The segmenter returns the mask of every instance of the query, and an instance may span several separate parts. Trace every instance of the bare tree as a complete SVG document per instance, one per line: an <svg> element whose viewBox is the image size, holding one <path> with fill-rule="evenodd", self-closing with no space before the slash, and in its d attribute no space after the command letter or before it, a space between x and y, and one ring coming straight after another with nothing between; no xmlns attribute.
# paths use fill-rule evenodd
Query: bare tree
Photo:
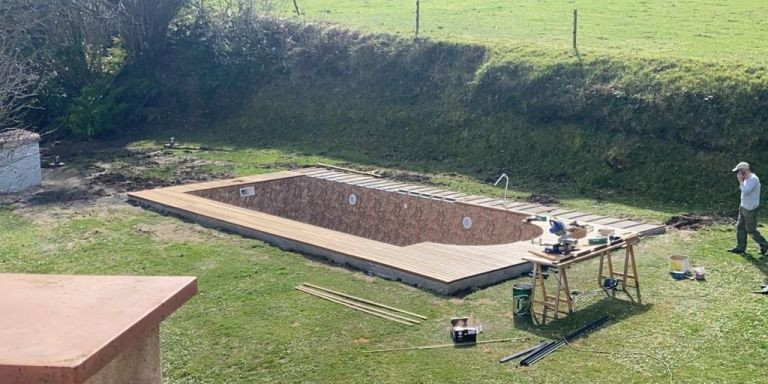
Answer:
<svg viewBox="0 0 768 384"><path fill-rule="evenodd" d="M34 108L41 78L36 69L35 64L28 54L32 49L29 45L31 41L29 29L38 27L42 21L36 17L35 2L4 2L0 6L0 75L0 136L3 142L0 148L0 169L8 166L17 157L16 150L30 137L25 134L18 134L18 130L32 130L23 117L30 109Z"/></svg>
<svg viewBox="0 0 768 384"><path fill-rule="evenodd" d="M187 4L189 0L95 0L104 3L111 4L117 17L117 26L128 56L128 60L140 65L152 63L165 47L170 24L179 13L182 7Z"/></svg>

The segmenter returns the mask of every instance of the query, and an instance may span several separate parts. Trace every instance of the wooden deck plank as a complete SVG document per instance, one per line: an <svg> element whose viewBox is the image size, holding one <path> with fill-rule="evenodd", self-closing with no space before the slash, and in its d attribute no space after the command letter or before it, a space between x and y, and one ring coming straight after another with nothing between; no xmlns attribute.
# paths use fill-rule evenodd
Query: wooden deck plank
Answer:
<svg viewBox="0 0 768 384"><path fill-rule="evenodd" d="M452 199L459 199L466 195L459 193L452 193L450 194L444 194L440 196L441 198Z"/></svg>
<svg viewBox="0 0 768 384"><path fill-rule="evenodd" d="M560 208L555 210L547 213L552 216L557 216L575 212L576 211L566 209L562 209Z"/></svg>
<svg viewBox="0 0 768 384"><path fill-rule="evenodd" d="M461 202L470 203L473 201L478 200L489 198L487 196L475 195L468 195L459 199Z"/></svg>
<svg viewBox="0 0 768 384"><path fill-rule="evenodd" d="M351 181L347 181L346 183L352 185L360 185L370 183L377 181L383 181L382 179L373 177L367 177L364 179Z"/></svg>
<svg viewBox="0 0 768 384"><path fill-rule="evenodd" d="M613 227L624 229L643 224L643 223L635 221L630 220L626 220L610 225Z"/></svg>
<svg viewBox="0 0 768 384"><path fill-rule="evenodd" d="M539 207L530 209L525 209L526 212L533 214L541 214L550 212L556 210L557 208L549 206L543 206Z"/></svg>
<svg viewBox="0 0 768 384"><path fill-rule="evenodd" d="M407 184L399 183L394 182L396 183L392 184L388 184L379 186L378 188L384 191L393 191L402 187L407 186Z"/></svg>
<svg viewBox="0 0 768 384"><path fill-rule="evenodd" d="M400 248L391 245L349 235L302 223L209 200L208 202L200 201L205 199L194 196L184 197L178 196L151 197L159 202L169 198L175 200L174 205L178 208L191 212L214 218L225 213L228 221L234 224L261 231L266 231L271 234L329 249L352 256L363 254L372 254L371 260L400 269L404 268L409 271L419 274L424 273L428 276L438 279L449 279L461 276L457 271L432 270L430 266L411 258L392 248Z"/></svg>
<svg viewBox="0 0 768 384"><path fill-rule="evenodd" d="M400 188L395 191L397 192L401 192L406 193L410 191L423 188L423 186L409 184L405 187Z"/></svg>
<svg viewBox="0 0 768 384"><path fill-rule="evenodd" d="M129 197L189 213L193 217L208 218L214 222L227 223L237 228L253 231L322 249L357 260L382 266L440 283L448 284L527 263L523 258L528 255L528 250L542 248L527 241L506 244L479 246L465 246L431 243L422 243L401 247L235 206L193 195L187 192L206 189L243 185L289 177L314 177L368 188L405 193L431 198L458 199L459 203L484 206L490 209L504 209L503 204L509 209L529 213L543 212L554 213L563 219L588 218L611 224L618 228L625 226L631 232L658 231L659 226L618 219L614 223L605 217L524 202L510 202L486 196L470 195L438 189L433 186L419 185L319 168L307 168L294 171L288 171L129 193Z"/></svg>
<svg viewBox="0 0 768 384"><path fill-rule="evenodd" d="M134 196L174 206L181 209L213 218L226 212L227 220L234 224L257 230L263 230L275 235L284 236L296 241L303 241L319 247L333 247L334 251L341 252L353 257L362 255L365 259L432 278L448 282L493 269L503 268L516 263L508 263L489 263L489 260L467 260L464 253L448 252L424 252L414 255L403 252L403 248L318 227L225 204L191 195L172 193L135 193Z"/></svg>
<svg viewBox="0 0 768 384"><path fill-rule="evenodd" d="M342 180L352 178L357 176L358 175L353 175L342 173L337 174L339 175L328 176L330 177L324 177L325 180L333 181L337 181L341 182Z"/></svg>
<svg viewBox="0 0 768 384"><path fill-rule="evenodd" d="M434 188L422 186L417 186L417 188L410 189L409 188L408 193L422 193L422 191L426 191Z"/></svg>
<svg viewBox="0 0 768 384"><path fill-rule="evenodd" d="M575 219L581 217L590 215L591 214L577 211L575 212L558 215L559 218L564 219Z"/></svg>
<svg viewBox="0 0 768 384"><path fill-rule="evenodd" d="M487 203L488 202L495 201L498 199L490 197L485 197L485 198L477 200L469 201L463 201L461 202L468 203L469 203L477 205L483 205Z"/></svg>
<svg viewBox="0 0 768 384"><path fill-rule="evenodd" d="M440 189L431 187L431 188L417 192L420 194L432 196L437 197L434 193L445 192Z"/></svg>
<svg viewBox="0 0 768 384"><path fill-rule="evenodd" d="M320 178L324 179L330 177L332 177L337 175L344 174L343 173L331 170L325 170L325 172L314 174L310 177Z"/></svg>
<svg viewBox="0 0 768 384"><path fill-rule="evenodd" d="M313 168L302 168L294 170L293 171L304 175L309 176L327 171L327 169L321 168L311 167Z"/></svg>
<svg viewBox="0 0 768 384"><path fill-rule="evenodd" d="M358 184L354 184L354 185L361 186L368 188L376 188L381 185L385 185L389 183L389 181L378 179L376 181L372 182L366 182Z"/></svg>
<svg viewBox="0 0 768 384"><path fill-rule="evenodd" d="M594 223L594 221L602 219L606 218L604 217L606 216L594 215L585 215L587 216L582 216L574 219L579 222Z"/></svg>
<svg viewBox="0 0 768 384"><path fill-rule="evenodd" d="M528 203L528 204L520 206L515 207L514 209L520 211L522 211L528 213L528 210L537 208L542 207L540 204L532 203Z"/></svg>
<svg viewBox="0 0 768 384"><path fill-rule="evenodd" d="M626 220L627 219L623 219L611 217L605 217L605 218L597 220L592 221L592 223L596 224L609 226L613 224L621 222Z"/></svg>
<svg viewBox="0 0 768 384"><path fill-rule="evenodd" d="M402 185L392 182L387 182L389 183L379 184L371 188L379 190L385 190L390 187L393 187L397 185Z"/></svg>
<svg viewBox="0 0 768 384"><path fill-rule="evenodd" d="M365 176L357 174L352 174L342 178L337 178L333 180L338 182L349 183L358 180L374 179L381 180L370 176Z"/></svg>

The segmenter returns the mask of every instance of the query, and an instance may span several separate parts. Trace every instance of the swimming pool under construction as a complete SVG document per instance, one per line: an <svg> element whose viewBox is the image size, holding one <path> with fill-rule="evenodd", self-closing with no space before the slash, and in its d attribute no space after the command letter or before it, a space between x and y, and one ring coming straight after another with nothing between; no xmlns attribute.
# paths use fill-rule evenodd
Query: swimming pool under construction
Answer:
<svg viewBox="0 0 768 384"><path fill-rule="evenodd" d="M129 199L149 208L177 215L204 225L219 228L266 241L281 248L324 257L336 263L353 267L385 278L397 280L445 294L473 287L487 286L529 272L533 266L522 258L531 250L542 250L540 242L554 241L555 237L547 232L548 225L541 221L526 222L527 216L538 215L586 224L594 228L609 228L621 235L652 235L664 232L664 227L624 219L607 217L531 203L513 202L482 196L472 196L443 190L430 186L411 184L368 175L323 168L305 168L296 170L128 193Z"/></svg>

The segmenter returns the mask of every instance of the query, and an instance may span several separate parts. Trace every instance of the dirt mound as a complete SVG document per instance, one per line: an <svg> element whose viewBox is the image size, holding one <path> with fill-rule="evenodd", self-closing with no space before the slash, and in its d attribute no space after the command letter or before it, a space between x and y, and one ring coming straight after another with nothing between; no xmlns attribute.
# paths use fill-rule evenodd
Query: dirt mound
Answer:
<svg viewBox="0 0 768 384"><path fill-rule="evenodd" d="M558 204L559 200L551 196L533 192L526 200L527 202L540 204L547 205Z"/></svg>
<svg viewBox="0 0 768 384"><path fill-rule="evenodd" d="M133 149L123 146L97 145L90 143L70 143L43 148L43 163L47 164L57 157L63 164L59 166L48 166L43 169L43 186L16 194L0 195L0 204L17 207L85 202L108 197L117 197L126 192L232 177L228 166L190 156L180 156L175 151L150 149Z"/></svg>
<svg viewBox="0 0 768 384"><path fill-rule="evenodd" d="M159 179L137 176L131 176L120 173L103 173L91 178L94 183L107 186L119 193L150 189L174 185L172 180Z"/></svg>
<svg viewBox="0 0 768 384"><path fill-rule="evenodd" d="M434 181L432 176L427 175L413 172L397 171L389 171L385 170L380 172L379 175L385 178L392 179L397 181L436 185L441 184Z"/></svg>
<svg viewBox="0 0 768 384"><path fill-rule="evenodd" d="M700 215L690 213L690 214L677 215L672 217L665 221L666 225L679 230L697 230L709 226L723 224L734 224L737 222L729 215L722 214Z"/></svg>
<svg viewBox="0 0 768 384"><path fill-rule="evenodd" d="M92 199L91 198L108 196L107 192L100 188L94 189L61 189L45 190L32 194L29 198L25 200L26 204L36 205L56 203L61 203Z"/></svg>

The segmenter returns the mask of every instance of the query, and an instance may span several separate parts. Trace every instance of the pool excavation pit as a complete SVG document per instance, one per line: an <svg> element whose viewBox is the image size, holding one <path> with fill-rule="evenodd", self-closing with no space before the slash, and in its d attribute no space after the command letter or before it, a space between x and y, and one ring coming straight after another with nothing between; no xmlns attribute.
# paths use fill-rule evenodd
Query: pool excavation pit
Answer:
<svg viewBox="0 0 768 384"><path fill-rule="evenodd" d="M522 259L531 250L541 250L540 242L554 241L545 222L525 222L531 214L551 216L613 230L622 235L662 233L665 227L526 203L512 202L481 196L469 196L432 187L405 183L366 175L321 168L304 168L296 170L128 193L130 200L146 207L180 216L198 223L266 241L281 248L314 255L389 279L397 280L444 294L494 284L531 271L531 264Z"/></svg>

